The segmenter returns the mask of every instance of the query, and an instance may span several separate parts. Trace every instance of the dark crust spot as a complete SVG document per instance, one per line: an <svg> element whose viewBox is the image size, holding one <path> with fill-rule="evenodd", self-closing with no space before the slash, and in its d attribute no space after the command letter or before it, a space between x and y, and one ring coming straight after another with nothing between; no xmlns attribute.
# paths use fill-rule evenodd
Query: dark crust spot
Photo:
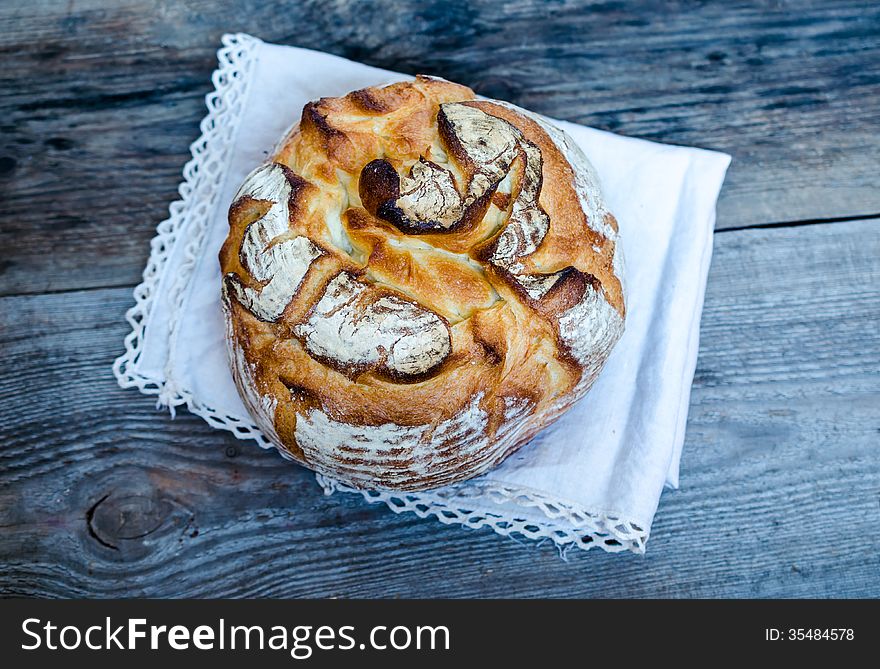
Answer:
<svg viewBox="0 0 880 669"><path fill-rule="evenodd" d="M461 221L457 222L453 226L445 228L437 221L428 221L414 220L405 215L400 208L396 205L394 200L389 200L382 204L377 211L377 216L387 221L406 234L421 234L441 232L447 232L460 227Z"/></svg>
<svg viewBox="0 0 880 669"><path fill-rule="evenodd" d="M601 287L601 283L594 275L582 272L573 267L567 267L556 273L559 277L555 284L539 299L532 298L518 280L516 276L503 268L493 265L492 269L509 287L513 289L524 302L533 306L537 312L554 320L556 315L571 308L582 300L588 284L598 291Z"/></svg>
<svg viewBox="0 0 880 669"><path fill-rule="evenodd" d="M381 114L391 111L388 105L382 100L378 98L370 88L365 88L351 93L347 96L351 102L361 110L368 113Z"/></svg>
<svg viewBox="0 0 880 669"><path fill-rule="evenodd" d="M368 163L362 170L359 179L358 190L364 208L372 215L382 217L379 210L389 203L393 204L400 196L400 179L396 170L387 160L377 159Z"/></svg>
<svg viewBox="0 0 880 669"><path fill-rule="evenodd" d="M475 337L475 341L481 348L489 364L494 366L503 363L504 357L502 353L497 350L497 348L490 343L480 338Z"/></svg>
<svg viewBox="0 0 880 669"><path fill-rule="evenodd" d="M489 262L497 246L498 238L505 228L502 225L494 234L487 239L477 243L470 249L470 254L474 259L490 266L505 277L513 280L511 274L499 266Z"/></svg>
<svg viewBox="0 0 880 669"><path fill-rule="evenodd" d="M289 391L293 399L305 403L309 405L318 404L320 401L319 397L311 390L303 386L299 383L283 376L279 376L279 380Z"/></svg>
<svg viewBox="0 0 880 669"><path fill-rule="evenodd" d="M232 284L241 279L236 273L230 272L225 274L224 273L222 287L222 295L230 305L234 296L234 291L232 288Z"/></svg>
<svg viewBox="0 0 880 669"><path fill-rule="evenodd" d="M281 168L286 178L292 187L291 199L301 189L311 186L310 182L294 172L294 171L287 166L281 163L273 163Z"/></svg>
<svg viewBox="0 0 880 669"><path fill-rule="evenodd" d="M556 282L544 296L541 301L543 308L548 309L553 313L561 313L573 307L583 299L588 285L599 291L602 283L594 275L582 272L572 267L567 267L559 273L560 278Z"/></svg>
<svg viewBox="0 0 880 669"><path fill-rule="evenodd" d="M344 134L341 131L333 127L329 122L326 114L322 114L319 107L324 99L314 102L309 102L303 108L301 125L303 123L314 128L318 132L327 138L331 138L335 136Z"/></svg>

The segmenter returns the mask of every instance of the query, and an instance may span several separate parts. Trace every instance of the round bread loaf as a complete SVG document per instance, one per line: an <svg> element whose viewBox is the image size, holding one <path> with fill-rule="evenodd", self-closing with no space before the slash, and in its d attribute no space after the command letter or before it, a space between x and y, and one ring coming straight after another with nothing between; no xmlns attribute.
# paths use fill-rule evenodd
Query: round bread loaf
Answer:
<svg viewBox="0 0 880 669"><path fill-rule="evenodd" d="M355 487L416 490L454 483L483 473L515 451L588 391L623 331L625 310L616 220L606 209L588 159L567 135L542 118L506 103L476 98L470 88L422 75L413 80L309 103L275 155L246 178L229 209L229 233L220 253L230 364L241 398L267 438L304 465Z"/></svg>

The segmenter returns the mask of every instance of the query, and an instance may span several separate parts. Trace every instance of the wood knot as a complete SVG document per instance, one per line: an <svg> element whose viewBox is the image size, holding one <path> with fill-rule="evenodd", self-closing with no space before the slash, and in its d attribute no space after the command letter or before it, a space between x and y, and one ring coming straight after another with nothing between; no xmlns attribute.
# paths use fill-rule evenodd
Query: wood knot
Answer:
<svg viewBox="0 0 880 669"><path fill-rule="evenodd" d="M90 536L103 546L118 551L125 547L126 542L136 542L157 531L172 512L173 508L171 504L153 495L108 493L102 497L86 511L86 519Z"/></svg>

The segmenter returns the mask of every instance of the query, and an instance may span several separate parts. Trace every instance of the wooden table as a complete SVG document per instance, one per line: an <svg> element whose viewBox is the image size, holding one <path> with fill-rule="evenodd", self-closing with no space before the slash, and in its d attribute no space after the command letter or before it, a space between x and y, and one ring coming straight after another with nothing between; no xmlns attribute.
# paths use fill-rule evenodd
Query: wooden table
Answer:
<svg viewBox="0 0 880 669"><path fill-rule="evenodd" d="M459 2L325 2L195 1L185 4L143 0L17 1L0 4L0 193L0 594L33 596L652 597L880 597L880 24L880 3L831 0L800 2ZM544 113L631 136L723 150L735 157L721 199L679 491L664 493L645 556L571 551L564 562L552 546L525 544L367 505L357 495L324 497L309 473L184 413L173 420L140 393L118 389L109 369L129 328L122 319L145 262L156 224L166 216L202 115L221 33L247 31L269 41L318 48L389 69L437 74Z"/></svg>

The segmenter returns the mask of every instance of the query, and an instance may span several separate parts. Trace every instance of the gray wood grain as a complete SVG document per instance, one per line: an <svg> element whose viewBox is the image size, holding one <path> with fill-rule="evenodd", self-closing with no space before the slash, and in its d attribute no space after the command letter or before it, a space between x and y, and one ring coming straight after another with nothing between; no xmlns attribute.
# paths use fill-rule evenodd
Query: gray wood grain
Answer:
<svg viewBox="0 0 880 669"><path fill-rule="evenodd" d="M832 0L789 2L575 2L427 0L413 3L348 0L269 3L255 1L199 0L180 4L146 0L60 2L20 0L0 4L0 194L0 295L127 285L137 283L155 225L164 218L201 119L220 34L245 30L270 41L321 49L385 68L438 74L544 113L633 136L732 152L734 160L719 206L718 229L773 222L875 215L880 213L880 189L876 188L880 149L880 4Z"/></svg>
<svg viewBox="0 0 880 669"><path fill-rule="evenodd" d="M126 331L121 315L131 302L128 287L0 299L0 595L85 596L145 596L542 597L866 597L880 594L880 219L867 221L718 233L716 237L679 491L664 492L646 556L569 552L564 563L551 545L520 544L487 531L469 531L367 505L354 495L324 497L307 471L206 425L184 411L175 419L155 410L152 399L117 388L109 369Z"/></svg>

